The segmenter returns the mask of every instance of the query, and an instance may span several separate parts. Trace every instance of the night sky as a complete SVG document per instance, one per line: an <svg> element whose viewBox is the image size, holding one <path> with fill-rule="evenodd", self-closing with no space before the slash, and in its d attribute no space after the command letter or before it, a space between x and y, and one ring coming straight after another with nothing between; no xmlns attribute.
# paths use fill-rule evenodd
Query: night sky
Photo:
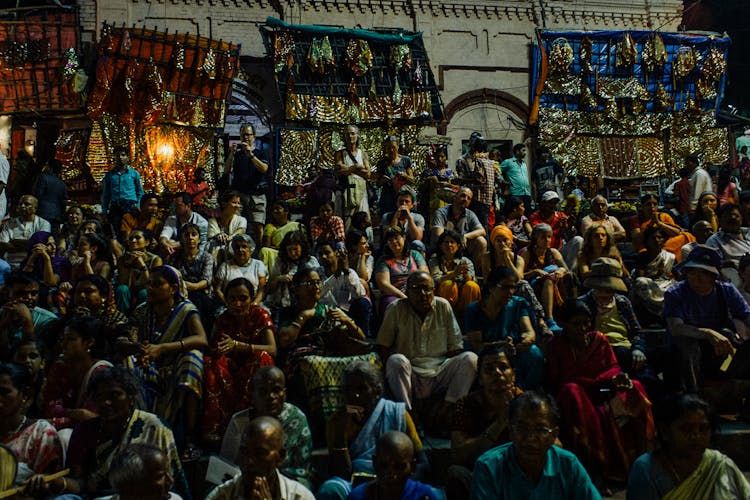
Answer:
<svg viewBox="0 0 750 500"><path fill-rule="evenodd" d="M683 26L687 30L706 30L729 34L732 40L729 52L727 87L723 105L731 104L737 106L745 116L750 116L750 0L684 0Z"/></svg>

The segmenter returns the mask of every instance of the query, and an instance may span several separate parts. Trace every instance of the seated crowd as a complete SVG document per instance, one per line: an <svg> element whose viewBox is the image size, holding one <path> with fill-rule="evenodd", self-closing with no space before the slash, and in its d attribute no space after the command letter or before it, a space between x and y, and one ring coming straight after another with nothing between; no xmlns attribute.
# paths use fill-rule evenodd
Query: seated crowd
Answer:
<svg viewBox="0 0 750 500"><path fill-rule="evenodd" d="M361 212L332 198L298 218L282 199L268 204L269 224L244 192L221 191L218 209L207 209L185 191L164 199L146 192L132 210L101 216L69 206L66 220L54 227L36 214L37 198L25 195L0 233L0 247L11 270L4 274L0 315L0 442L15 454L17 474L2 488L19 487L21 495L42 498L194 498L205 489L185 469L203 456L217 455L236 471L208 492L206 498L436 499L597 498L627 484L627 498L750 498L750 485L730 458L709 447L717 423L711 405L699 396L708 383L750 379L749 353L743 342L750 330L749 195L737 194L739 205L704 192L691 219L670 216L652 195L643 196L639 213L628 221L609 216L607 198L593 192L589 211L578 213L554 191L539 193L538 210L524 216L532 197L518 184L525 146L514 147L514 158L499 165L487 158L476 140L460 168L493 180L492 196L509 189L504 213L475 198L476 176L455 177L437 165L421 190L409 163L395 188L386 178L380 210ZM450 451L438 461L424 445L425 435L450 439ZM327 467L314 467L313 448L327 448ZM441 189L453 193L449 204L432 195ZM404 163L396 145L392 160L389 170Z"/></svg>

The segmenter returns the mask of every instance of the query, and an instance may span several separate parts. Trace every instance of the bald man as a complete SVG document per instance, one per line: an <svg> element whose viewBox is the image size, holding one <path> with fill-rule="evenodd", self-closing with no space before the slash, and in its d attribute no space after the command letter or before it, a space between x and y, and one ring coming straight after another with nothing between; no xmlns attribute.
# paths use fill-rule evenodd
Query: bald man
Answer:
<svg viewBox="0 0 750 500"><path fill-rule="evenodd" d="M220 455L232 463L238 464L241 439L252 419L263 416L274 417L280 421L284 430L286 457L281 469L285 475L300 482L307 487L311 487L311 471L310 462L313 446L311 434L306 416L298 407L285 401L286 392L285 377L282 370L274 366L266 366L258 369L253 378L253 390L250 408L235 413L229 423L222 442Z"/></svg>
<svg viewBox="0 0 750 500"><path fill-rule="evenodd" d="M443 408L448 414L457 400L469 393L477 370L477 355L472 352L463 352L463 343L461 331L448 301L434 295L434 283L429 273L417 270L408 277L406 289L406 298L399 299L388 307L377 337L377 344L390 353L386 363L386 378L395 400L406 403L407 409L412 410L414 400L428 398L433 394L445 391L445 404Z"/></svg>
<svg viewBox="0 0 750 500"><path fill-rule="evenodd" d="M241 473L230 480L216 487L205 499L210 500L232 500L240 498L264 500L268 499L291 500L314 500L313 494L304 486L298 482L287 478L277 470L284 462L286 452L284 445L284 432L281 423L273 417L263 416L250 421L240 443L240 452L239 465Z"/></svg>
<svg viewBox="0 0 750 500"><path fill-rule="evenodd" d="M381 436L377 443L374 458L374 464L376 479L355 488L349 495L347 500L364 500L372 498L380 499L425 500L434 500L444 497L428 485L409 479L415 465L414 446L412 440L404 433L397 431L388 431Z"/></svg>

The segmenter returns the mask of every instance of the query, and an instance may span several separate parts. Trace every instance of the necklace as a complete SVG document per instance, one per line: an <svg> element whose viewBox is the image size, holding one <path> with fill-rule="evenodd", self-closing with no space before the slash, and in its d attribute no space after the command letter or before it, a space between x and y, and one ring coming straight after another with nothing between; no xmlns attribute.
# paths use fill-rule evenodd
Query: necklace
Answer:
<svg viewBox="0 0 750 500"><path fill-rule="evenodd" d="M24 426L27 420L27 416L24 416L18 426L13 430L4 434L6 436L12 436L19 432Z"/></svg>

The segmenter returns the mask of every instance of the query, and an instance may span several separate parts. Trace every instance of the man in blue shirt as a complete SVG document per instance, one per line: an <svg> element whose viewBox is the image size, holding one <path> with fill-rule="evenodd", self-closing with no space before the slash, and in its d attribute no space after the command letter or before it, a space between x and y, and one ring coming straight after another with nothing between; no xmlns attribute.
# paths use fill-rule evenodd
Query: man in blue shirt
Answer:
<svg viewBox="0 0 750 500"><path fill-rule="evenodd" d="M506 181L510 184L509 193L512 196L518 196L523 200L527 210L531 211L531 188L529 180L528 168L524 160L526 152L526 146L520 143L513 146L513 158L506 159L501 163L500 168L502 174Z"/></svg>
<svg viewBox="0 0 750 500"><path fill-rule="evenodd" d="M528 391L516 398L510 405L509 413L511 442L488 451L476 461L472 478L470 500L561 499L574 498L581 500L602 498L583 467L574 454L553 445L558 435L559 413L554 400L546 394Z"/></svg>
<svg viewBox="0 0 750 500"><path fill-rule="evenodd" d="M102 182L102 215L109 216L114 228L119 228L122 216L129 211L140 199L144 193L139 172L129 167L129 158L127 149L123 147L115 147L114 152L115 167L106 173Z"/></svg>

